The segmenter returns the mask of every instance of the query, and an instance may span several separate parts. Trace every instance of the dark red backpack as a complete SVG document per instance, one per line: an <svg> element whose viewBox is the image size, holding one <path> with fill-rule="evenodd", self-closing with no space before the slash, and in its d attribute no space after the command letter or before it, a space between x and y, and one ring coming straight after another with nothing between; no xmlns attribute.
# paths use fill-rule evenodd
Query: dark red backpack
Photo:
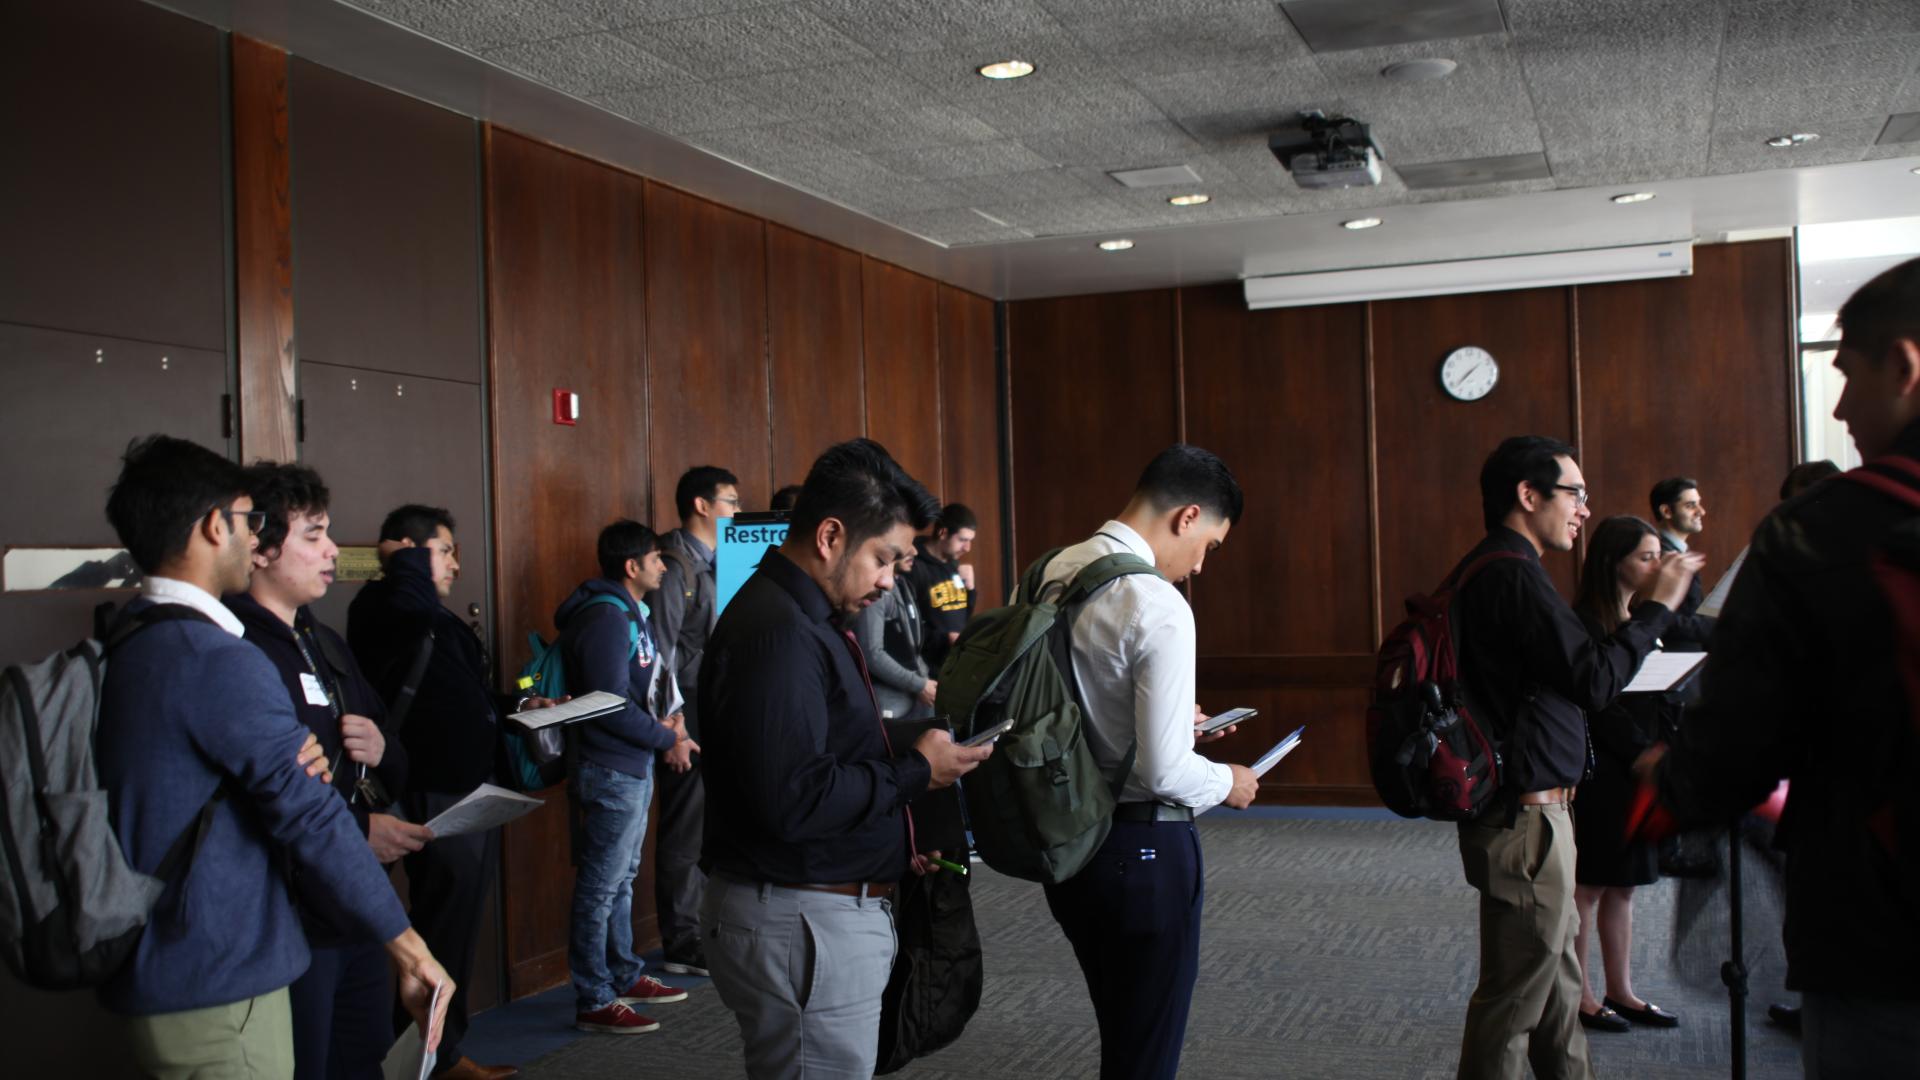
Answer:
<svg viewBox="0 0 1920 1080"><path fill-rule="evenodd" d="M1871 561L1872 572L1893 617L1892 651L1908 698L1911 723L1906 743L1909 766L1920 769L1920 514L1895 526ZM1910 781L1872 810L1866 826L1895 867L1900 868L1910 895L1920 896L1920 795ZM1920 461L1890 455L1844 474L1840 479L1864 485L1920 511Z"/></svg>
<svg viewBox="0 0 1920 1080"><path fill-rule="evenodd" d="M1408 616L1382 643L1366 726L1370 770L1377 793L1388 808L1402 816L1456 821L1475 818L1485 811L1500 787L1502 762L1496 738L1471 714L1462 685L1450 621L1454 596L1491 562L1522 557L1513 552L1493 551L1456 570L1433 594L1414 594L1405 601Z"/></svg>

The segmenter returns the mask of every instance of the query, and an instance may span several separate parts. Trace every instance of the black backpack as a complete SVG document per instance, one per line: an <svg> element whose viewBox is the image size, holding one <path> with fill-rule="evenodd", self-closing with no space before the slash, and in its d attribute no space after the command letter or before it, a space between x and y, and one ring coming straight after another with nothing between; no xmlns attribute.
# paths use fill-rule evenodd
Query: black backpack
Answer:
<svg viewBox="0 0 1920 1080"><path fill-rule="evenodd" d="M1454 597L1489 563L1522 556L1494 550L1459 568L1431 594L1414 594L1405 600L1408 616L1382 643L1366 724L1370 771L1377 792L1386 806L1401 816L1457 821L1476 818L1486 810L1500 787L1502 760L1495 735L1472 715L1461 679L1451 620Z"/></svg>

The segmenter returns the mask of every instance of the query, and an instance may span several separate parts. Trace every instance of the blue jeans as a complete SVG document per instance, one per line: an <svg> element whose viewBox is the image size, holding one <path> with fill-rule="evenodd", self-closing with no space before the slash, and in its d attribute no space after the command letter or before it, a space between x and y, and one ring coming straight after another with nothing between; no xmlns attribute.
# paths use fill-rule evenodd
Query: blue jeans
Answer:
<svg viewBox="0 0 1920 1080"><path fill-rule="evenodd" d="M636 981L644 965L633 949L632 910L633 885L639 869L653 784L652 777L639 778L583 761L577 764L572 781L584 815L572 905L568 959L578 1011L587 1012L609 1006Z"/></svg>

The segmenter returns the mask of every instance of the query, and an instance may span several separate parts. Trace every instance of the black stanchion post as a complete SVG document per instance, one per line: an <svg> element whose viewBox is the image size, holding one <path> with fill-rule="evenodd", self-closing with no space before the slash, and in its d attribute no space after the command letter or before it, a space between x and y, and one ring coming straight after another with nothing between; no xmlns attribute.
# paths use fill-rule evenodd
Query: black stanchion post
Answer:
<svg viewBox="0 0 1920 1080"><path fill-rule="evenodd" d="M1728 832L1728 857L1727 862L1731 957L1721 968L1722 981L1728 987L1731 1009L1731 1080L1746 1080L1746 1002L1748 994L1748 974L1744 959L1741 852L1742 838L1741 822L1736 821Z"/></svg>

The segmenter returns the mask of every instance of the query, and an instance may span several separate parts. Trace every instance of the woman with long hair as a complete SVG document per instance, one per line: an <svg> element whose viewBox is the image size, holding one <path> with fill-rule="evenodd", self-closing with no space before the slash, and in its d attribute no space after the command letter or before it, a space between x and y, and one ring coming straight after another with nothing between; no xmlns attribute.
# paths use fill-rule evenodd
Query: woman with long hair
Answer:
<svg viewBox="0 0 1920 1080"><path fill-rule="evenodd" d="M1588 719L1594 761L1592 777L1578 788L1574 815L1577 852L1575 901L1579 919L1576 947L1582 974L1581 1024L1593 1031L1625 1032L1635 1023L1664 1027L1676 1026L1679 1018L1636 996L1631 984L1632 904L1635 888L1658 880L1656 846L1626 839L1628 810L1633 788L1631 767L1641 752L1662 738L1673 707L1661 693L1621 695L1608 709ZM1637 596L1653 583L1662 562L1661 544L1653 526L1639 517L1616 515L1592 530L1575 608L1596 639L1609 638L1629 617ZM1589 979L1588 944L1597 926L1604 971L1605 999L1595 1000Z"/></svg>

